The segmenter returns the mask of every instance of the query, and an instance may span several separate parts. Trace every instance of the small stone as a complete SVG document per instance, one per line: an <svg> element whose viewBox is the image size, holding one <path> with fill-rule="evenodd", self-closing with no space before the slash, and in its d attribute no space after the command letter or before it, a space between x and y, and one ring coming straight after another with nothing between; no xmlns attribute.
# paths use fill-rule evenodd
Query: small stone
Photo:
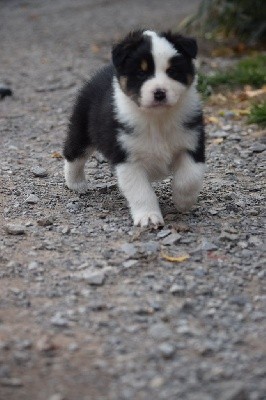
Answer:
<svg viewBox="0 0 266 400"><path fill-rule="evenodd" d="M266 145L262 143L258 142L256 143L254 143L250 148L250 150L254 153L260 153L265 151L266 149Z"/></svg>
<svg viewBox="0 0 266 400"><path fill-rule="evenodd" d="M31 169L32 174L36 177L46 177L48 174L45 168L43 168L39 166L36 166Z"/></svg>
<svg viewBox="0 0 266 400"><path fill-rule="evenodd" d="M221 233L220 238L221 240L230 241L236 241L240 238L239 237L237 234L233 233L230 233L225 231Z"/></svg>
<svg viewBox="0 0 266 400"><path fill-rule="evenodd" d="M60 314L56 314L55 316L51 318L51 324L55 326L62 327L68 327L69 325L69 321Z"/></svg>
<svg viewBox="0 0 266 400"><path fill-rule="evenodd" d="M223 400L248 400L248 396L245 387L244 387L242 382L234 381L229 382L223 385L219 386L219 393L222 395L220 399Z"/></svg>
<svg viewBox="0 0 266 400"><path fill-rule="evenodd" d="M210 132L209 135L210 137L215 138L226 138L228 136L228 132L223 130L216 130L218 131Z"/></svg>
<svg viewBox="0 0 266 400"><path fill-rule="evenodd" d="M170 293L174 294L172 295L180 296L184 296L185 294L186 289L185 286L180 285L176 284L173 284L170 289Z"/></svg>
<svg viewBox="0 0 266 400"><path fill-rule="evenodd" d="M165 245L173 245L177 243L181 238L181 235L177 233L172 233L172 234L168 236L164 239L163 238L162 244Z"/></svg>
<svg viewBox="0 0 266 400"><path fill-rule="evenodd" d="M130 268L136 265L138 262L137 260L128 260L124 262L123 265L124 268Z"/></svg>
<svg viewBox="0 0 266 400"><path fill-rule="evenodd" d="M50 336L46 335L44 335L37 341L36 346L37 350L38 350L41 352L46 352L54 350L56 347L52 340Z"/></svg>
<svg viewBox="0 0 266 400"><path fill-rule="evenodd" d="M73 352L78 350L79 348L78 344L76 343L70 343L68 347L69 351Z"/></svg>
<svg viewBox="0 0 266 400"><path fill-rule="evenodd" d="M202 250L207 251L211 251L216 250L219 248L216 245L204 238L202 241L201 248Z"/></svg>
<svg viewBox="0 0 266 400"><path fill-rule="evenodd" d="M13 93L11 89L5 85L4 84L0 84L0 99L4 99L7 96L12 96Z"/></svg>
<svg viewBox="0 0 266 400"><path fill-rule="evenodd" d="M169 338L172 333L169 327L164 323L160 322L152 325L149 329L149 335L155 339L160 340L170 339Z"/></svg>
<svg viewBox="0 0 266 400"><path fill-rule="evenodd" d="M66 227L63 227L61 231L63 235L64 234L65 235L70 233L70 227L68 226L64 226Z"/></svg>
<svg viewBox="0 0 266 400"><path fill-rule="evenodd" d="M159 243L152 241L150 241L146 243L143 243L141 247L143 251L149 253L149 254L156 253L159 249L160 248Z"/></svg>
<svg viewBox="0 0 266 400"><path fill-rule="evenodd" d="M104 271L99 271L83 270L85 271L81 271L78 275L80 278L85 280L88 284L93 285L99 286L103 285L103 284L105 280L105 275Z"/></svg>
<svg viewBox="0 0 266 400"><path fill-rule="evenodd" d="M65 398L62 394L58 393L54 394L47 399L49 400L64 400Z"/></svg>
<svg viewBox="0 0 266 400"><path fill-rule="evenodd" d="M132 244L130 243L126 243L124 244L119 248L125 253L126 253L127 256L131 257L135 255L136 255L137 251L136 247Z"/></svg>
<svg viewBox="0 0 266 400"><path fill-rule="evenodd" d="M168 343L163 343L159 346L159 350L164 358L168 359L172 358L175 352L175 350L174 346Z"/></svg>
<svg viewBox="0 0 266 400"><path fill-rule="evenodd" d="M244 307L248 302L248 298L244 296L238 295L240 296L234 296L229 299L230 303L233 304L238 305L240 307Z"/></svg>
<svg viewBox="0 0 266 400"><path fill-rule="evenodd" d="M39 263L35 261L31 261L28 265L28 269L30 270L34 270L38 268L39 267Z"/></svg>
<svg viewBox="0 0 266 400"><path fill-rule="evenodd" d="M6 232L11 235L21 235L25 234L25 230L26 230L25 226L17 224L7 224L5 227Z"/></svg>
<svg viewBox="0 0 266 400"><path fill-rule="evenodd" d="M55 220L56 219L52 216L48 216L50 217L45 217L41 219L37 220L37 224L44 227L53 225L53 224Z"/></svg>
<svg viewBox="0 0 266 400"><path fill-rule="evenodd" d="M26 198L25 202L29 204L35 204L39 202L40 201L39 197L33 194L31 194Z"/></svg>
<svg viewBox="0 0 266 400"><path fill-rule="evenodd" d="M19 387L23 386L23 384L21 380L22 379L16 378L2 378L0 381L0 385L3 386L15 387Z"/></svg>
<svg viewBox="0 0 266 400"><path fill-rule="evenodd" d="M164 379L160 376L156 376L151 380L150 385L150 387L156 389L161 387L164 383Z"/></svg>
<svg viewBox="0 0 266 400"><path fill-rule="evenodd" d="M169 229L164 229L160 231L159 231L157 235L157 238L161 239L166 237L166 236L170 235L172 231Z"/></svg>

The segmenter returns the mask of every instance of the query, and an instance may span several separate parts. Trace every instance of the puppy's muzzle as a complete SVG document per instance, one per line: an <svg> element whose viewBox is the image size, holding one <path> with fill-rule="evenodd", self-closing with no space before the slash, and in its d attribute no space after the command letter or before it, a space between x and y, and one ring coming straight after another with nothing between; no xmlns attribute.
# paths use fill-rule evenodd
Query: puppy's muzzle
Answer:
<svg viewBox="0 0 266 400"><path fill-rule="evenodd" d="M154 100L159 103L161 103L165 102L166 98L166 91L163 89L156 89L154 92Z"/></svg>

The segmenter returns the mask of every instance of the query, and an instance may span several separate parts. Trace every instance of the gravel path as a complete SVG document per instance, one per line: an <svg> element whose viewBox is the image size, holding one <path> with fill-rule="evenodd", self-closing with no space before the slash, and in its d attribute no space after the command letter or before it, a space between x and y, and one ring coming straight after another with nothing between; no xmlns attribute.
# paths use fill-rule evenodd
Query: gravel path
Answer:
<svg viewBox="0 0 266 400"><path fill-rule="evenodd" d="M169 180L157 184L156 189L167 225L161 230L145 230L132 227L125 201L116 188L114 176L103 159L97 155L87 164L87 172L91 179L91 189L87 195L76 195L64 188L61 153L67 120L74 96L82 81L109 58L111 43L131 28L142 26L161 28L175 27L178 20L195 8L197 1L84 1L0 1L0 25L1 47L0 81L11 86L15 95L0 101L0 131L1 205L4 213L1 218L0 271L0 400L13 400L264 400L266 391L265 306L265 271L263 267L263 158L266 146L257 128L232 119L230 113L220 118L220 127L208 125L208 170L204 189L195 208L188 214L178 214L172 204ZM182 262L169 262L167 256L186 256ZM212 109L205 108L206 115L212 115Z"/></svg>

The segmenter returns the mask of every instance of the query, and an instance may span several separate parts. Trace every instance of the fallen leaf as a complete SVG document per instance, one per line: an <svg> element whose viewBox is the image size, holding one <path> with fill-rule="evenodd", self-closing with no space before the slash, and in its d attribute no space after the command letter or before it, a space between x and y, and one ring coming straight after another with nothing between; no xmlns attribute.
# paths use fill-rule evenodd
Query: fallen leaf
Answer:
<svg viewBox="0 0 266 400"><path fill-rule="evenodd" d="M213 50L211 53L213 57L230 57L234 55L234 50L230 47L222 46Z"/></svg>
<svg viewBox="0 0 266 400"><path fill-rule="evenodd" d="M208 115L205 119L205 120L207 124L210 123L217 124L219 123L219 119L218 118L213 116L209 116L208 118Z"/></svg>
<svg viewBox="0 0 266 400"><path fill-rule="evenodd" d="M250 108L245 108L247 109L233 109L232 111L235 115L235 116L239 117L240 116L249 115L250 113Z"/></svg>
<svg viewBox="0 0 266 400"><path fill-rule="evenodd" d="M100 51L100 47L96 44L92 44L90 48L91 48L91 51L95 54L99 53Z"/></svg>
<svg viewBox="0 0 266 400"><path fill-rule="evenodd" d="M212 143L216 144L220 144L224 142L222 141L225 139L221 138L216 138L214 139L213 139Z"/></svg>
<svg viewBox="0 0 266 400"><path fill-rule="evenodd" d="M166 260L172 262L181 262L185 261L190 258L188 254L185 254L180 256L174 257L175 256L170 256L164 253L161 253L161 257Z"/></svg>
<svg viewBox="0 0 266 400"><path fill-rule="evenodd" d="M56 151L52 153L51 157L54 158L61 159L64 157L58 152Z"/></svg>

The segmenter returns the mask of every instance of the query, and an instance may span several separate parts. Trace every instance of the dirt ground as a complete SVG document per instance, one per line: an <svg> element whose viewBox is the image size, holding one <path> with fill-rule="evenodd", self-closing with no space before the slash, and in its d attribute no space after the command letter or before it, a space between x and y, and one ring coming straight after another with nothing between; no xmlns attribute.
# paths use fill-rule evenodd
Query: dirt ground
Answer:
<svg viewBox="0 0 266 400"><path fill-rule="evenodd" d="M86 167L91 189L84 195L78 195L66 189L63 178L62 145L73 100L82 82L109 59L111 44L131 28L146 27L161 29L175 28L180 20L194 10L199 1L159 0L144 1L78 0L36 1L0 0L0 82L12 87L13 96L0 100L0 167L1 171L0 268L0 400L7 400L215 400L264 400L266 391L266 366L265 325L266 309L265 274L263 253L264 169L265 142L258 127L245 125L242 120L234 120L228 109L216 124L207 125L208 138L207 143L208 172L198 203L189 214L177 214L171 199L171 187L169 179L155 185L166 223L162 230L133 228L125 200L119 192L112 172L100 155L93 156ZM170 262L164 255L177 256L188 255L184 262ZM213 108L206 107L205 116L212 116Z"/></svg>

